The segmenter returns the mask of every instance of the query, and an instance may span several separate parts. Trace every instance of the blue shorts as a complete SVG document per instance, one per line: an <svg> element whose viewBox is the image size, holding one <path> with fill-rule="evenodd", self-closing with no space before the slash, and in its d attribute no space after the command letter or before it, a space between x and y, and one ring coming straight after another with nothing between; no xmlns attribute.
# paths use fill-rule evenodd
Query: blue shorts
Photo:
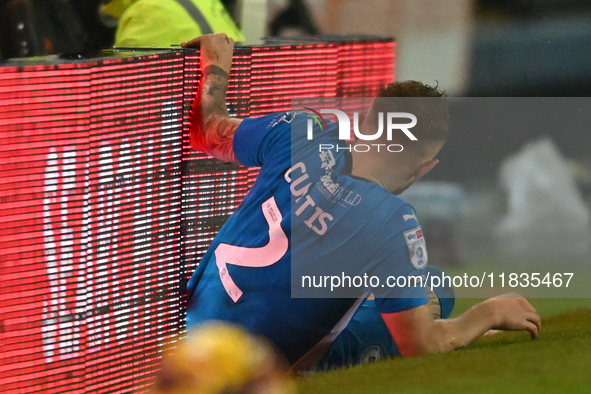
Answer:
<svg viewBox="0 0 591 394"><path fill-rule="evenodd" d="M377 361L381 359L395 357L400 355L397 347L373 300L365 300L360 306L342 333L336 338L334 343L317 366L316 371L324 371ZM452 288L442 287L435 290L433 302L440 318L448 318L451 314L455 301L454 293ZM429 265L427 269L433 275L441 274L441 269Z"/></svg>

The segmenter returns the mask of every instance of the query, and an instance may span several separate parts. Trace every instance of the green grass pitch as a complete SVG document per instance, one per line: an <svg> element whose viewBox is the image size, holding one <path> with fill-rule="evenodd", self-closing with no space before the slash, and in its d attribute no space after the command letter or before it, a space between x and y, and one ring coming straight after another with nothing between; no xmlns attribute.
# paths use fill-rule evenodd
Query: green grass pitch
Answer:
<svg viewBox="0 0 591 394"><path fill-rule="evenodd" d="M531 301L542 317L542 331L539 339L531 341L528 332L506 332L482 338L465 348L448 353L428 355L415 358L398 358L352 368L300 378L296 381L301 394L393 393L442 394L475 393L479 394L494 393L591 393L591 299L536 299ZM463 299L457 301L454 315L461 313L479 300Z"/></svg>

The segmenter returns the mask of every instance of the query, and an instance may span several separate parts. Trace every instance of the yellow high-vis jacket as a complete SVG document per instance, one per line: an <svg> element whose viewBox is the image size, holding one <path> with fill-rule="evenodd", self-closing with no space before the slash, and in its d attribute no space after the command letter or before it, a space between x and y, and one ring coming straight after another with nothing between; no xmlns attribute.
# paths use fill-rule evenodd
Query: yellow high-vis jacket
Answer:
<svg viewBox="0 0 591 394"><path fill-rule="evenodd" d="M101 8L101 12L111 17L119 19L114 45L125 47L152 47L167 48L173 45L178 45L182 42L188 41L202 34L202 29L188 11L175 0L113 0ZM190 0L200 11L214 33L225 33L238 42L243 41L244 37L224 7L220 0Z"/></svg>

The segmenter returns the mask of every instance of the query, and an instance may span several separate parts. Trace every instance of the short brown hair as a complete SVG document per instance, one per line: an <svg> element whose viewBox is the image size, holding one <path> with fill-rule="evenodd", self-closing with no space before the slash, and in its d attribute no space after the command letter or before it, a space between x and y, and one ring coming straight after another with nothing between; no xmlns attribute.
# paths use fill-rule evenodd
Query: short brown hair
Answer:
<svg viewBox="0 0 591 394"><path fill-rule="evenodd" d="M387 100L382 100L376 99L374 104L378 112L385 112L392 111L392 106L399 107L403 107L405 111L413 113L418 118L419 122L416 127L412 129L418 140L446 141L448 135L449 115L445 93L437 88L439 86L431 86L418 81L409 80L394 82L380 89L377 98L429 98L424 100L402 100L398 103Z"/></svg>
<svg viewBox="0 0 591 394"><path fill-rule="evenodd" d="M445 97L445 92L438 89L438 84L434 87L418 81L410 80L405 81L396 81L380 89L377 97Z"/></svg>

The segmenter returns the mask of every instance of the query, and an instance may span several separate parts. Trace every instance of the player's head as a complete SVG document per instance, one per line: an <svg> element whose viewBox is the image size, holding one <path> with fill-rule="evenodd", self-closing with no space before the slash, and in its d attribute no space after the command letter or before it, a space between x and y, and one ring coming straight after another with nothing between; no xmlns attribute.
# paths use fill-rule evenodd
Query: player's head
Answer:
<svg viewBox="0 0 591 394"><path fill-rule="evenodd" d="M449 116L445 93L437 88L439 86L431 86L418 81L407 80L409 81L394 82L380 89L371 107L370 112L374 115L378 112L390 112L401 111L410 112L417 116L420 120L413 129L413 133L418 137L419 143L438 143L443 144L447 138L448 134L448 130Z"/></svg>
<svg viewBox="0 0 591 394"><path fill-rule="evenodd" d="M445 143L448 133L449 115L444 93L437 88L415 81L404 81L392 83L381 89L360 126L361 134L375 134L379 127L379 118L381 113L384 131L378 140L370 142L387 146L397 145L402 147L402 151L394 153L382 148L379 153L375 152L359 153L354 154L354 167L365 172L370 171L376 172L373 177L379 179L382 186L395 193L399 193L406 189L416 180L427 174L438 162L435 157ZM385 114L394 112L413 114L417 119L416 125L408 130L417 140L411 140L407 134L400 130L395 130L388 136ZM408 123L410 119L399 119L401 124Z"/></svg>

